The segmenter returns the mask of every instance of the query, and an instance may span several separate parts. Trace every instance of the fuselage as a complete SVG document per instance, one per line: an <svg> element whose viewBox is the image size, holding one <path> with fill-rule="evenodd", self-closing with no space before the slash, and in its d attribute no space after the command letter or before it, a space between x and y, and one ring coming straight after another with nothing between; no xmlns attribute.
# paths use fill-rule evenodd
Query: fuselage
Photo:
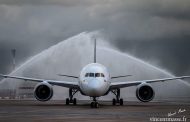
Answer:
<svg viewBox="0 0 190 122"><path fill-rule="evenodd" d="M97 63L92 63L87 65L82 69L82 70L80 74L79 81L79 85L82 92L86 95L92 97L97 97L105 95L108 91L110 86L110 75L106 67L101 64Z"/></svg>

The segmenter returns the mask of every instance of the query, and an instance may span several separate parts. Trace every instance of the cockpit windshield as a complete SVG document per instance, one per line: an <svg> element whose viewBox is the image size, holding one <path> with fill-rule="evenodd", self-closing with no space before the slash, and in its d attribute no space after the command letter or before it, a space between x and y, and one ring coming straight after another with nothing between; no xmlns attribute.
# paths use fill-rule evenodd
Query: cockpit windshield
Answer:
<svg viewBox="0 0 190 122"><path fill-rule="evenodd" d="M89 77L94 77L95 74L93 73L89 73Z"/></svg>
<svg viewBox="0 0 190 122"><path fill-rule="evenodd" d="M102 75L99 73L95 73L95 77L100 77Z"/></svg>
<svg viewBox="0 0 190 122"><path fill-rule="evenodd" d="M86 72L85 77L104 77L106 76L102 73L87 73Z"/></svg>
<svg viewBox="0 0 190 122"><path fill-rule="evenodd" d="M106 76L102 73L101 72L101 77L105 77Z"/></svg>

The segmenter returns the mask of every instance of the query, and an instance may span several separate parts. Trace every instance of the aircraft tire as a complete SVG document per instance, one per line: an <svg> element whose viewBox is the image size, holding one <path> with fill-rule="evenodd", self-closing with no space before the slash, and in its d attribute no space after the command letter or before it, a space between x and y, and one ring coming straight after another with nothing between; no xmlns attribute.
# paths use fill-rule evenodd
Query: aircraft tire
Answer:
<svg viewBox="0 0 190 122"><path fill-rule="evenodd" d="M120 102L119 100L121 107L123 104L123 99L121 97Z"/></svg>
<svg viewBox="0 0 190 122"><path fill-rule="evenodd" d="M69 98L66 98L66 105L69 105L70 102Z"/></svg>
<svg viewBox="0 0 190 122"><path fill-rule="evenodd" d="M75 97L73 100L73 105L76 105L77 103L77 99Z"/></svg>
<svg viewBox="0 0 190 122"><path fill-rule="evenodd" d="M116 103L116 99L113 99L112 101L112 105L114 105L115 107Z"/></svg>

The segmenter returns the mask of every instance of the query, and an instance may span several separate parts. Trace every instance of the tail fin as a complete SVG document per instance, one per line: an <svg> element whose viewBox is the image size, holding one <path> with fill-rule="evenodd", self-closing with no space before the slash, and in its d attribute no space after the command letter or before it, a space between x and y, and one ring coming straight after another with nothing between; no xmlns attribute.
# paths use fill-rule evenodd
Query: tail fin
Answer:
<svg viewBox="0 0 190 122"><path fill-rule="evenodd" d="M96 63L96 39L95 37L94 44L94 63Z"/></svg>

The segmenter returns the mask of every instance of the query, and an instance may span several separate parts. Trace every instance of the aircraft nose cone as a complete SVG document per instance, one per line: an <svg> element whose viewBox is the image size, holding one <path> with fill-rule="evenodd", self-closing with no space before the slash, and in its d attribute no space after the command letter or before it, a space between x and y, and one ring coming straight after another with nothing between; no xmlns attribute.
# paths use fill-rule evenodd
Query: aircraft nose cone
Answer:
<svg viewBox="0 0 190 122"><path fill-rule="evenodd" d="M97 80L92 80L89 84L89 85L92 90L96 90L99 89L100 85L100 82Z"/></svg>
<svg viewBox="0 0 190 122"><path fill-rule="evenodd" d="M95 96L98 95L101 90L101 85L100 81L96 80L91 80L93 81L89 82L89 84L88 84L90 89L89 90L91 94Z"/></svg>

